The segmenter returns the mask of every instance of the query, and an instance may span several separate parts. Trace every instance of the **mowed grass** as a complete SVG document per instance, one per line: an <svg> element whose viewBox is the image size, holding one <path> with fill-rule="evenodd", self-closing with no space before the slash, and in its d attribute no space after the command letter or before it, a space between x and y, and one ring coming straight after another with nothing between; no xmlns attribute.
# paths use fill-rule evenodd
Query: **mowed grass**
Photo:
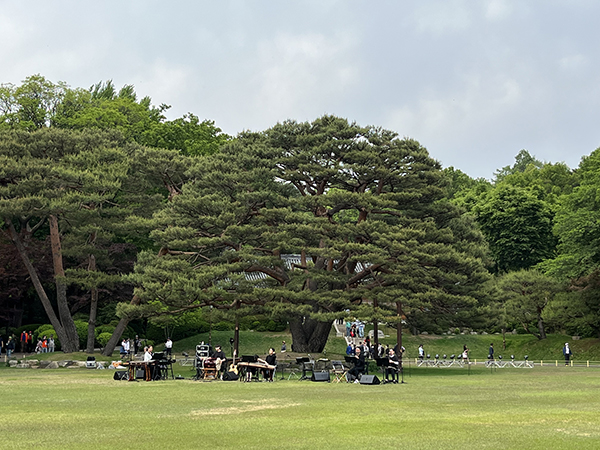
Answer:
<svg viewBox="0 0 600 450"><path fill-rule="evenodd" d="M0 448L14 449L145 448L193 449L202 448L332 448L487 449L600 449L600 371L591 368L537 367L533 369L499 369L494 372L483 368L461 369L413 369L405 377L406 384L375 386L280 380L274 383L208 382L177 380L154 382L113 381L111 371L94 371L81 369L36 370L0 369Z"/></svg>

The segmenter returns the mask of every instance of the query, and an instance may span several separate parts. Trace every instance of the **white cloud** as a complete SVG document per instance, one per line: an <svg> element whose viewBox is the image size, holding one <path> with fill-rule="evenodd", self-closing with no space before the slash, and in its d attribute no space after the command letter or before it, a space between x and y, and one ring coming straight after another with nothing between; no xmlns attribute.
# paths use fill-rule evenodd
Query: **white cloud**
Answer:
<svg viewBox="0 0 600 450"><path fill-rule="evenodd" d="M135 77L141 80L136 86L136 90L139 94L151 96L154 103L168 102L171 106L175 102L179 101L183 103L185 96L195 89L192 82L193 76L189 67L174 64L163 59L157 59L147 66L143 67L141 71ZM174 115L182 115L178 113Z"/></svg>
<svg viewBox="0 0 600 450"><path fill-rule="evenodd" d="M332 98L346 93L358 80L358 70L347 56L353 45L353 40L346 36L328 36L321 34L311 33L302 35L280 34L272 40L264 41L259 44L257 69L252 82L257 88L254 101L261 109L285 115L278 120L287 118L299 109L307 108L312 103L318 103L324 98Z"/></svg>
<svg viewBox="0 0 600 450"><path fill-rule="evenodd" d="M578 71L586 69L588 65L588 59L585 55L579 54L575 54L560 58L558 62L559 67L564 70L569 71Z"/></svg>
<svg viewBox="0 0 600 450"><path fill-rule="evenodd" d="M493 21L500 21L505 19L509 17L513 10L512 4L506 0L489 0L485 8L485 16L488 20Z"/></svg>
<svg viewBox="0 0 600 450"><path fill-rule="evenodd" d="M415 23L417 30L426 33L431 33L435 35L439 35L461 31L468 29L472 22L473 16L471 7L463 0L443 0L439 1L433 1L421 2L415 9L412 15L412 19Z"/></svg>

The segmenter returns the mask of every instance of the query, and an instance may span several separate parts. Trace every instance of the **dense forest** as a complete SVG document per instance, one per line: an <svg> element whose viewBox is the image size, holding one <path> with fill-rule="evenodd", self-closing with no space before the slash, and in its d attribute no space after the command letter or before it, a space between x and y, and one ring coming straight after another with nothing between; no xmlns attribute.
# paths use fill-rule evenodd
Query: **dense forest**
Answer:
<svg viewBox="0 0 600 450"><path fill-rule="evenodd" d="M110 80L81 90L34 74L19 85L0 84L0 324L4 335L32 329L38 334L55 333L64 352L101 347L109 355L121 337L136 334L156 339L191 335L214 325L215 329L275 329L290 327L294 351L322 351L334 319L353 317L394 326L401 342L402 331L440 333L456 329L492 332L517 331L545 339L547 332L600 337L600 150L583 157L574 170L562 163L541 162L524 149L517 153L514 164L498 169L492 180L474 179L454 167L443 168L420 143L376 126L363 126L335 116L324 116L303 124L289 119L263 131L227 136L211 120L201 120L191 113L170 121L164 116L169 105L154 106L149 98L138 99L132 85L117 89Z"/></svg>

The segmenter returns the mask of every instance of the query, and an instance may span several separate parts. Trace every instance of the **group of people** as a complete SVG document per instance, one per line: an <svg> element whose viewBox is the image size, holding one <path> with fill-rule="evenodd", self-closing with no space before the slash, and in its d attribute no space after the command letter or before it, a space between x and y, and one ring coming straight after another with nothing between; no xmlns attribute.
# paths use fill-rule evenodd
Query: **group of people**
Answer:
<svg viewBox="0 0 600 450"><path fill-rule="evenodd" d="M255 363L249 365L241 364L239 360L233 359L230 363L220 345L216 345L208 358L203 360L204 368L208 364L216 370L217 378L223 379L225 372L232 371L239 374L238 365L244 368L240 371L243 371L244 381L249 381L258 378L259 373L262 373L264 381L273 382L277 363L277 355L274 347L269 348L268 353L263 359L255 355L254 357ZM203 341L200 345L204 345Z"/></svg>
<svg viewBox="0 0 600 450"><path fill-rule="evenodd" d="M14 335L9 336L5 343L2 336L0 334L0 354L5 353L9 359L15 351L19 351L23 353L41 353L54 352L56 347L54 337L52 333L49 337L45 335L37 339L37 343L34 344L33 332L29 332L23 331L19 339Z"/></svg>
<svg viewBox="0 0 600 450"><path fill-rule="evenodd" d="M346 327L346 337L357 338L364 338L364 332L365 326L364 322L355 319L353 322L347 320L345 325Z"/></svg>
<svg viewBox="0 0 600 450"><path fill-rule="evenodd" d="M120 353L122 357L126 357L130 355L137 356L139 353L141 348L142 342L137 334L134 339L127 338L123 338L121 344ZM133 347L133 354L132 351L132 345Z"/></svg>
<svg viewBox="0 0 600 450"><path fill-rule="evenodd" d="M379 359L383 359L387 363L383 365L384 369L385 382L398 383L398 374L401 369L400 361L394 348L388 348L387 352ZM367 371L367 363L364 352L362 351L360 346L357 346L351 358L354 365L347 373L347 381L350 382L359 383L360 376L365 374Z"/></svg>
<svg viewBox="0 0 600 450"><path fill-rule="evenodd" d="M389 354L390 349L391 349L389 345L384 345L380 343L378 346L372 345L369 336L361 343L356 345L350 342L346 348L346 355L351 356L355 355L357 349L359 349L366 359L373 359L382 358ZM393 349L396 354L398 353L398 349L396 345ZM402 346L400 350L403 355L405 351L405 348Z"/></svg>

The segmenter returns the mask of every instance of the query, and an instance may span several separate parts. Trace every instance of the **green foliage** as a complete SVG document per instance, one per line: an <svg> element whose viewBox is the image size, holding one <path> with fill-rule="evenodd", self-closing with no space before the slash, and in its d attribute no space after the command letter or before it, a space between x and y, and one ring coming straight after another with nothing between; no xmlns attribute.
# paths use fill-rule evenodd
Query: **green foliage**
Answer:
<svg viewBox="0 0 600 450"><path fill-rule="evenodd" d="M103 332L99 334L98 335L96 339L97 343L99 344L101 348L104 348L110 339L112 335L112 332Z"/></svg>
<svg viewBox="0 0 600 450"><path fill-rule="evenodd" d="M516 272L511 272L500 277L498 284L508 322L513 321L521 325L526 332L534 335L540 339L545 339L546 335L543 315L546 307L550 304L558 293L562 291L564 287L551 278L535 270L523 270Z"/></svg>
<svg viewBox="0 0 600 450"><path fill-rule="evenodd" d="M502 272L529 268L554 255L556 240L552 233L553 215L549 205L535 196L531 191L505 184L500 184L493 189L474 209L479 224L489 243L490 249L495 260L496 270Z"/></svg>
<svg viewBox="0 0 600 450"><path fill-rule="evenodd" d="M80 348L84 348L86 347L88 332L88 323L84 321L80 320L75 320L75 324L78 336L79 336L79 342Z"/></svg>
<svg viewBox="0 0 600 450"><path fill-rule="evenodd" d="M519 173L522 173L531 168L541 168L544 163L532 156L527 150L523 149L515 156L515 162L513 166L506 166L496 171L495 175L495 179L496 183L502 182L507 176Z"/></svg>
<svg viewBox="0 0 600 450"><path fill-rule="evenodd" d="M580 183L571 193L563 196L559 201L556 213L554 232L559 238L558 253L557 257L540 265L541 269L562 279L577 278L588 275L600 267L600 149L597 149L588 156L583 158L576 173Z"/></svg>
<svg viewBox="0 0 600 450"><path fill-rule="evenodd" d="M348 308L368 318L378 316L397 321L396 302L403 300L403 313L410 318L423 314L436 315L439 321L465 320L479 298L478 287L488 276L481 262L487 252L482 238L471 221L462 217L458 209L443 199L445 179L438 165L416 141L397 138L396 133L372 127L360 127L337 117L326 116L309 123L284 122L261 134L244 133L216 155L200 160L187 171L193 182L186 183L167 209L155 215L157 227L151 234L158 246L169 249L166 254L140 253L135 273L128 278L137 286L136 295L143 300L146 314L183 310L193 305L213 305L228 309L237 302L243 305L264 305L272 317L289 319L296 346L323 346L332 320ZM374 309L371 302L377 300L379 311Z"/></svg>

